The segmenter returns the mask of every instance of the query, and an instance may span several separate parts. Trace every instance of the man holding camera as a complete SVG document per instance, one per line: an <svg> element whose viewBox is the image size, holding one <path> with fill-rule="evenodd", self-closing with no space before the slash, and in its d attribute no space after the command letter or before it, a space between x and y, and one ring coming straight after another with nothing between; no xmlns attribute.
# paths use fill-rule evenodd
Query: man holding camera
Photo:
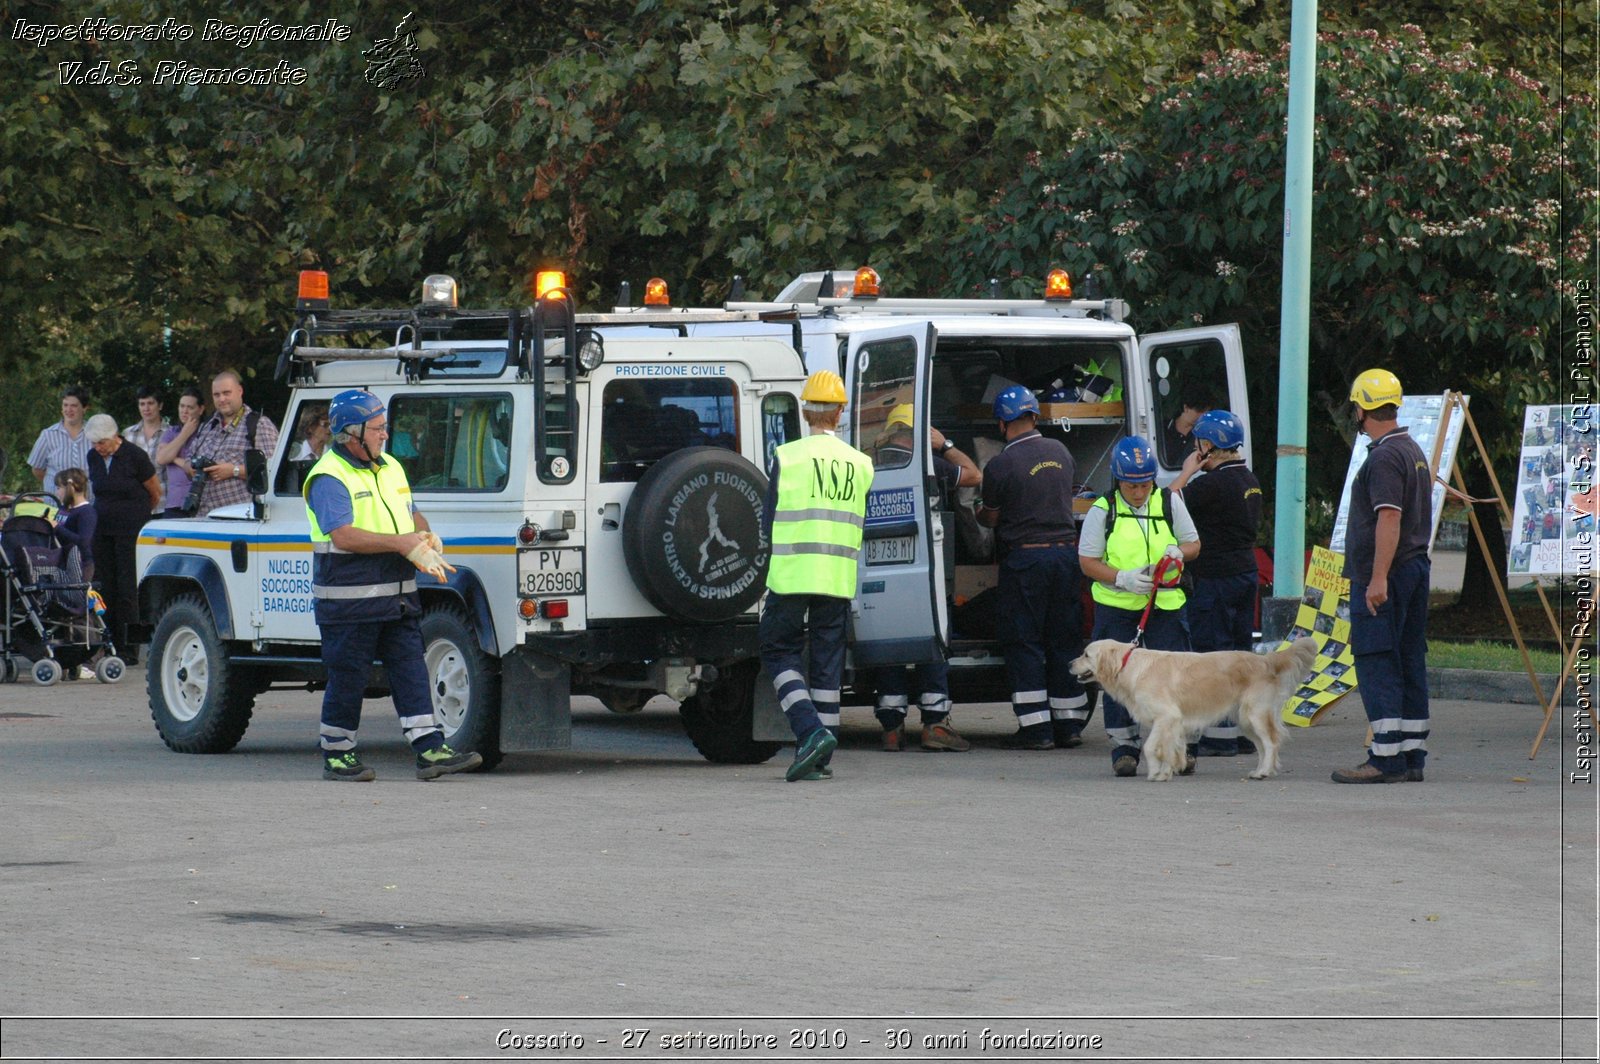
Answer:
<svg viewBox="0 0 1600 1064"><path fill-rule="evenodd" d="M272 420L244 405L242 380L234 370L224 370L213 379L212 394L215 412L195 434L193 449L195 475L205 474L205 486L193 516L204 516L218 507L250 500L246 479L248 466L246 452L256 450L269 458L276 448L279 432Z"/></svg>

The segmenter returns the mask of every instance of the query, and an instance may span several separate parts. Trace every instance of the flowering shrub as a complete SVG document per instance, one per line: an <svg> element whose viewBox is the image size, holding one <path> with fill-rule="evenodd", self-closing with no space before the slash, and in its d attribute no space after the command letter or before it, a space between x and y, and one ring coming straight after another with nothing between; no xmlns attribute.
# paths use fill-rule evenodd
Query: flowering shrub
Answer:
<svg viewBox="0 0 1600 1064"><path fill-rule="evenodd" d="M1483 397L1473 410L1480 424L1557 396L1558 321L1573 313L1574 280L1591 275L1598 220L1593 175L1579 171L1596 135L1593 98L1549 99L1545 87L1513 70L1496 70L1469 50L1436 54L1415 26L1391 38L1369 31L1322 35L1317 53L1310 377L1327 413L1312 417L1313 445L1337 441L1335 417L1352 375L1374 364L1392 367L1412 393L1457 388ZM1036 295L1041 258L1081 275L1093 268L1106 292L1129 300L1141 330L1232 320L1245 328L1258 439L1273 439L1277 381L1288 49L1272 56L1238 50L1210 58L1201 72L1153 101L1130 130L1101 125L1078 130L997 194L964 243L957 289L978 291L991 276L1009 279L1011 295ZM1343 456L1326 471L1335 497Z"/></svg>

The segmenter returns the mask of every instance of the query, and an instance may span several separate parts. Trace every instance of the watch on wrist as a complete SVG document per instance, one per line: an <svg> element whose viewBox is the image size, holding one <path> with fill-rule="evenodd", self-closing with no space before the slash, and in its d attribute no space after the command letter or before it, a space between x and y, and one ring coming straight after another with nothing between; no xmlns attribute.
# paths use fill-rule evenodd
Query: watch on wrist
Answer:
<svg viewBox="0 0 1600 1064"><path fill-rule="evenodd" d="M939 449L941 455L954 448L954 444L952 440L946 438Z"/></svg>

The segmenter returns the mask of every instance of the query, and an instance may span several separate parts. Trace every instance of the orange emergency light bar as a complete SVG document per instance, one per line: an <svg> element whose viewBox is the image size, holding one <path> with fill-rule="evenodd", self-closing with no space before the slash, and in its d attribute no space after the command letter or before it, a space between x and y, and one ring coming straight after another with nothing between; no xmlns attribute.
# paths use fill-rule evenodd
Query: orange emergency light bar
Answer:
<svg viewBox="0 0 1600 1064"><path fill-rule="evenodd" d="M297 310L329 309L329 279L326 271L318 270L303 270L299 272L297 303Z"/></svg>
<svg viewBox="0 0 1600 1064"><path fill-rule="evenodd" d="M880 294L880 277L876 270L869 266L862 266L855 272L853 284L852 298L877 298Z"/></svg>
<svg viewBox="0 0 1600 1064"><path fill-rule="evenodd" d="M536 272L535 279L535 299L543 299L546 295L554 290L566 288L566 279L563 271L553 270L541 270Z"/></svg>
<svg viewBox="0 0 1600 1064"><path fill-rule="evenodd" d="M1046 278L1044 299L1049 300L1071 300L1073 295L1070 276L1065 270L1057 268L1050 271Z"/></svg>
<svg viewBox="0 0 1600 1064"><path fill-rule="evenodd" d="M667 285L663 278L653 277L646 282L643 303L647 306L670 306L670 300Z"/></svg>

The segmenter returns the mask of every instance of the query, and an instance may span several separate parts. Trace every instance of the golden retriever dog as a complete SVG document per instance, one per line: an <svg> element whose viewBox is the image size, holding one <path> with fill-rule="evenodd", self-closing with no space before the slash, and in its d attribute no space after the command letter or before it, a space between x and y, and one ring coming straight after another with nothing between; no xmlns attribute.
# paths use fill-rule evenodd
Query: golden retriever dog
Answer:
<svg viewBox="0 0 1600 1064"><path fill-rule="evenodd" d="M1263 779L1276 774L1282 737L1281 708L1309 671L1316 654L1316 641L1305 636L1284 649L1265 655L1236 651L1201 653L1157 651L1138 647L1129 655L1130 643L1105 639L1092 641L1070 667L1075 677L1085 683L1094 682L1125 706L1145 733L1144 748L1148 780L1165 781L1185 767L1187 737L1224 717L1234 717L1259 748L1259 762L1249 778Z"/></svg>

